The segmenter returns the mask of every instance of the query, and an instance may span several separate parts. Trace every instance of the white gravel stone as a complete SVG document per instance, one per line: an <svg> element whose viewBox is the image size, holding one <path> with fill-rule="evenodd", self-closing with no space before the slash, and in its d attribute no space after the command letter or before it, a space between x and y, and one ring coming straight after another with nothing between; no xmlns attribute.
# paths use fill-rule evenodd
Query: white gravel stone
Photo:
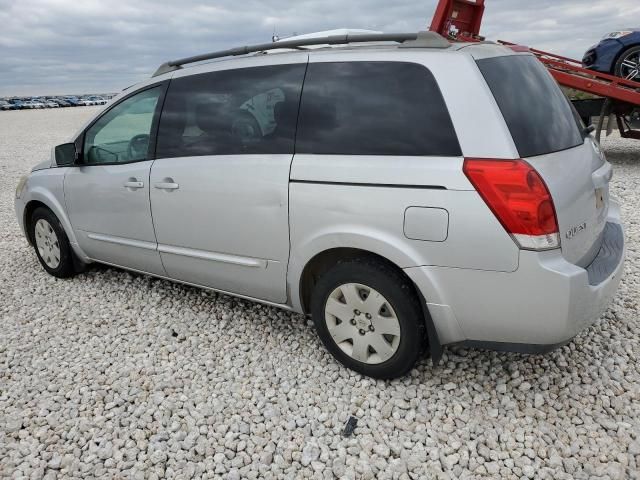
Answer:
<svg viewBox="0 0 640 480"><path fill-rule="evenodd" d="M388 446L383 443L378 443L373 447L373 451L379 456L383 458L388 458L390 454L390 450Z"/></svg>
<svg viewBox="0 0 640 480"><path fill-rule="evenodd" d="M19 177L48 155L52 146L66 140L96 109L70 108L56 110L0 112L0 320L0 476L10 478L193 478L264 479L287 478L465 479L483 476L508 479L637 478L640 470L640 378L637 360L640 349L640 143L613 136L602 142L615 168L611 194L621 200L628 244L626 271L617 296L598 322L565 347L544 356L528 356L472 350L457 347L447 348L440 366L434 369L426 358L406 377L388 382L370 380L338 366L321 345L309 324L301 316L237 299L105 267L95 267L71 280L58 280L45 274L15 222L12 197ZM353 437L342 437L342 429L351 414L359 419Z"/></svg>
<svg viewBox="0 0 640 480"><path fill-rule="evenodd" d="M53 470L57 470L60 469L61 465L62 459L60 455L56 453L55 452L47 464L47 467Z"/></svg>
<svg viewBox="0 0 640 480"><path fill-rule="evenodd" d="M534 397L534 404L536 408L539 408L545 403L544 396L538 393L536 393Z"/></svg>

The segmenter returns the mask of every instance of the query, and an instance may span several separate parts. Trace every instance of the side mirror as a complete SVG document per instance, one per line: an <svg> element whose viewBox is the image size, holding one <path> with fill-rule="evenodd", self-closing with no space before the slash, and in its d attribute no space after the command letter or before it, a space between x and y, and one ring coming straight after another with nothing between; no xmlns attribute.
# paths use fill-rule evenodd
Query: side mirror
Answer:
<svg viewBox="0 0 640 480"><path fill-rule="evenodd" d="M55 147L55 159L56 165L61 166L67 166L74 165L76 161L77 155L75 145L74 143L67 143Z"/></svg>

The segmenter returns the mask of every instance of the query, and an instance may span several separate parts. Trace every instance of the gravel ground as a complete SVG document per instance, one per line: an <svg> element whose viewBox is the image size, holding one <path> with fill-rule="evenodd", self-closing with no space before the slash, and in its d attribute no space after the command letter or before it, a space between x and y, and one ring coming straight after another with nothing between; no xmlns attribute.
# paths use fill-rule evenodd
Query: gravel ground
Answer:
<svg viewBox="0 0 640 480"><path fill-rule="evenodd" d="M628 261L619 294L600 322L567 346L547 356L526 356L449 348L440 367L434 369L426 358L405 378L389 382L369 380L338 366L325 351L305 318L275 309L110 268L94 268L70 281L57 280L43 271L19 230L13 213L13 196L18 177L47 155L51 146L66 139L95 109L70 109L0 113L0 311L3 329L0 338L0 476L7 478L329 478L398 479L417 478L640 478L640 328L637 322L639 269L640 145L614 137L603 142L616 171L612 193L622 199L628 239ZM350 415L359 419L354 436L345 438L339 433Z"/></svg>

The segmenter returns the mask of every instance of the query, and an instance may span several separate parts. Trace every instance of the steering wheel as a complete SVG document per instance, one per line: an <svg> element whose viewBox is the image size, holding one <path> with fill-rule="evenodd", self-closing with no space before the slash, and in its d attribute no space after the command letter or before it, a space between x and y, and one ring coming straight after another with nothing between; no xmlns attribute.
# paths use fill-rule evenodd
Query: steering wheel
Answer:
<svg viewBox="0 0 640 480"><path fill-rule="evenodd" d="M148 151L150 136L147 134L138 134L133 137L130 141L128 145L127 150L129 160L140 160L146 158Z"/></svg>

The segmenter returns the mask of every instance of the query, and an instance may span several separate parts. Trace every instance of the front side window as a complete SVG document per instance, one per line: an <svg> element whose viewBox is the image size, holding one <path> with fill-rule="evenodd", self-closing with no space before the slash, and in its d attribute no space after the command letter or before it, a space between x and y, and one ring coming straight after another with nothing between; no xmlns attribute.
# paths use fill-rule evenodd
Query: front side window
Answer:
<svg viewBox="0 0 640 480"><path fill-rule="evenodd" d="M309 64L302 99L296 146L296 153L324 154L412 156L461 156L461 151L449 113L437 83L432 73L420 64L399 62L338 62Z"/></svg>
<svg viewBox="0 0 640 480"><path fill-rule="evenodd" d="M87 131L85 135L83 154L84 163L91 164L128 163L148 159L151 130L158 100L162 93L162 87L155 87L137 94L123 101L108 111L93 124Z"/></svg>
<svg viewBox="0 0 640 480"><path fill-rule="evenodd" d="M293 154L296 125L300 95L306 64L293 64L239 69L194 75L171 80L160 121L156 157L161 158L214 155L255 154Z"/></svg>

